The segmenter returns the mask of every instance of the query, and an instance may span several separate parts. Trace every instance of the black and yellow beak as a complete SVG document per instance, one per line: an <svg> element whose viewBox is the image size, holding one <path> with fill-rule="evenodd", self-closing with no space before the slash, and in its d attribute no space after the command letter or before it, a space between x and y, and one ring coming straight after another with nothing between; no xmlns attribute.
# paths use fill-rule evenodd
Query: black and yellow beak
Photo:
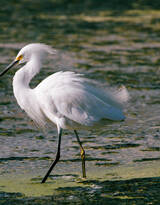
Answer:
<svg viewBox="0 0 160 205"><path fill-rule="evenodd" d="M0 72L0 78L2 76L10 69L20 61L17 60L15 60L7 66L1 74Z"/></svg>
<svg viewBox="0 0 160 205"><path fill-rule="evenodd" d="M18 62L22 59L22 56L17 57L12 63L11 63L6 67L2 73L0 73L0 78L2 76L10 69L15 65L19 63Z"/></svg>

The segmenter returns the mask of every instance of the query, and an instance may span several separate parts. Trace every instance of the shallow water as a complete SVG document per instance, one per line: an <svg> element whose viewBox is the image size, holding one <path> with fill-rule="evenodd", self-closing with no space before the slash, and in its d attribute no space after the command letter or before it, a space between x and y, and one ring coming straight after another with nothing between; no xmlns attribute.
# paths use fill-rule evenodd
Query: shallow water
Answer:
<svg viewBox="0 0 160 205"><path fill-rule="evenodd" d="M57 55L48 60L41 72L31 83L32 87L53 72L61 70L72 70L84 74L89 78L98 80L104 87L109 86L118 87L122 84L126 86L131 96L129 104L125 106L126 121L106 125L103 129L88 131L82 130L79 134L87 154L86 158L87 180L81 180L81 163L78 144L72 132L64 131L62 142L61 160L45 185L39 183L55 156L57 147L57 132L55 128L44 133L37 129L27 116L20 110L13 96L12 87L12 80L15 70L9 72L0 80L0 203L11 203L20 204L29 202L35 204L66 203L71 204L75 202L79 204L87 203L108 204L153 204L159 201L158 191L160 187L160 133L160 99L159 95L160 89L159 67L160 39L160 12L151 10L145 11L132 10L116 15L110 11L96 12L95 15L86 13L72 15L57 13L53 14L49 12L42 15L38 10L39 18L32 13L25 21L25 17L19 18L12 13L12 21L7 19L3 11L0 15L3 28L0 34L1 41L0 46L0 65L2 70L14 58L18 50L24 45L30 42L42 42L47 43L57 49ZM10 23L16 19L16 23L13 27ZM19 7L14 7L18 13Z"/></svg>

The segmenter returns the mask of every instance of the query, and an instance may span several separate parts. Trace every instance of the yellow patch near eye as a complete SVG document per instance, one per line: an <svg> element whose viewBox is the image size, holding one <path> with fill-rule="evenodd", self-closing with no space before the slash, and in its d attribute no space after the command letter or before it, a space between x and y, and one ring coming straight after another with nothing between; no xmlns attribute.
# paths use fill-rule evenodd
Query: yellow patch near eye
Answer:
<svg viewBox="0 0 160 205"><path fill-rule="evenodd" d="M18 61L22 60L23 56L21 55L17 57L16 60Z"/></svg>

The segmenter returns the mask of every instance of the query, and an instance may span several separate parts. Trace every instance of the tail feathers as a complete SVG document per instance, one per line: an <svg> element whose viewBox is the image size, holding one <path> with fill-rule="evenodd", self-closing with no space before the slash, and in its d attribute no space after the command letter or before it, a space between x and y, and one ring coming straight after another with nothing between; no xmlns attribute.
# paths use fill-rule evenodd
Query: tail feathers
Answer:
<svg viewBox="0 0 160 205"><path fill-rule="evenodd" d="M123 104L123 103L128 102L130 97L128 92L125 86L122 85L115 93L115 97Z"/></svg>
<svg viewBox="0 0 160 205"><path fill-rule="evenodd" d="M120 104L120 107L123 107L125 103L127 103L129 101L130 97L128 92L125 86L122 85L116 92L115 90L114 96L115 100Z"/></svg>
<svg viewBox="0 0 160 205"><path fill-rule="evenodd" d="M127 102L129 101L130 97L128 92L125 86L121 86L119 89L111 93L113 94L111 95L114 103L116 107L122 109Z"/></svg>

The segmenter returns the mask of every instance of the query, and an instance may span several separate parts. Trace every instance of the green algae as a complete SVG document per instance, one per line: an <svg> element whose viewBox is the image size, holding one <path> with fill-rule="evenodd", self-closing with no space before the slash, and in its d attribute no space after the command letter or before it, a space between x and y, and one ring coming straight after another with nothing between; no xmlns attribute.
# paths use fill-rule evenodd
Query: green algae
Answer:
<svg viewBox="0 0 160 205"><path fill-rule="evenodd" d="M55 174L50 177L46 184L40 184L41 177L33 177L32 173L24 175L18 174L16 176L12 175L6 175L0 178L0 197L1 195L0 203L5 201L5 204L15 203L19 204L22 203L27 204L28 199L32 204L48 204L52 203L57 204L70 204L74 203L83 204L90 204L94 202L97 204L115 204L117 203L122 204L126 203L130 204L141 204L145 203L148 204L151 202L155 203L160 199L156 191L160 186L160 180L159 176L160 164L154 163L156 162L150 163L143 162L142 164L137 163L136 165L124 166L111 167L105 170L97 168L88 170L88 175L87 179L81 179L76 175Z"/></svg>

